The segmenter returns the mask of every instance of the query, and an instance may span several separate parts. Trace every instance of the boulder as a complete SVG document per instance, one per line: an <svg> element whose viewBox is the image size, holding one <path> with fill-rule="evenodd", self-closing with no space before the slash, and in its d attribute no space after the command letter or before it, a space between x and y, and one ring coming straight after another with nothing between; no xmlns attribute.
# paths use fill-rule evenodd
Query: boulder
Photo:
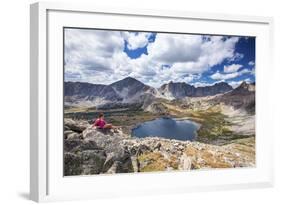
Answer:
<svg viewBox="0 0 281 205"><path fill-rule="evenodd" d="M75 154L69 152L65 152L64 155L64 175L66 176L77 175L81 175L83 171L82 163L83 163L81 156L79 156Z"/></svg>
<svg viewBox="0 0 281 205"><path fill-rule="evenodd" d="M119 161L115 161L110 168L111 169L109 169L105 172L108 174L112 174L119 173L120 172L120 168L122 163Z"/></svg>
<svg viewBox="0 0 281 205"><path fill-rule="evenodd" d="M162 145L159 141L154 148L154 150L158 150L159 151Z"/></svg>
<svg viewBox="0 0 281 205"><path fill-rule="evenodd" d="M65 118L64 121L64 125L68 130L72 130L72 131L80 133L84 131L86 128L90 126L90 124L86 121L75 121L71 119L67 118Z"/></svg>
<svg viewBox="0 0 281 205"><path fill-rule="evenodd" d="M123 148L124 147L120 146L120 143L126 136L120 131L117 132L109 131L108 134L104 134L104 131L99 129L91 128L87 128L87 129L83 131L82 135L85 140L88 141L94 141L98 147L105 150L107 152L105 153L110 153L114 152L116 154L123 152Z"/></svg>
<svg viewBox="0 0 281 205"><path fill-rule="evenodd" d="M191 157L189 157L184 153L180 158L179 170L190 170L192 167L192 161Z"/></svg>
<svg viewBox="0 0 281 205"><path fill-rule="evenodd" d="M81 134L83 139L78 138L74 138L65 139L65 146L64 150L68 152L75 153L79 153L74 156L80 160L75 163L80 164L79 167L83 169L82 174L95 174L111 172L114 170L119 173L128 172L132 172L137 169L133 167L130 151L128 150L128 146L120 143L127 136L122 133L122 131L105 130L101 130L89 127L84 130ZM71 172L71 176L72 175L77 172Z"/></svg>
<svg viewBox="0 0 281 205"><path fill-rule="evenodd" d="M67 140L65 138L64 143L64 151L67 152L73 152L73 149L79 147L83 142L83 141L79 139L75 139Z"/></svg>
<svg viewBox="0 0 281 205"><path fill-rule="evenodd" d="M80 155L81 155L83 171L84 176L85 175L94 174L98 174L102 172L103 170L103 166L106 159L106 155L104 151L102 150L85 150L87 151L83 151Z"/></svg>
<svg viewBox="0 0 281 205"><path fill-rule="evenodd" d="M67 139L69 134L75 133L71 130L65 130L64 133L64 139Z"/></svg>
<svg viewBox="0 0 281 205"><path fill-rule="evenodd" d="M131 156L131 160L132 164L133 172L139 172L140 171L139 166L140 168L140 164L138 159L137 156Z"/></svg>
<svg viewBox="0 0 281 205"><path fill-rule="evenodd" d="M80 152L88 150L103 150L102 148L98 147L96 143L94 142L96 141L90 140L86 140L88 141L82 140L80 140L80 142L79 146L77 146L74 148L73 148L72 152Z"/></svg>
<svg viewBox="0 0 281 205"><path fill-rule="evenodd" d="M106 157L106 159L103 166L103 172L106 173L111 169L116 160L115 161L115 157L114 152L110 153L108 153Z"/></svg>
<svg viewBox="0 0 281 205"><path fill-rule="evenodd" d="M68 133L67 138L69 140L77 140L82 138L82 134L80 133L73 132L69 134Z"/></svg>

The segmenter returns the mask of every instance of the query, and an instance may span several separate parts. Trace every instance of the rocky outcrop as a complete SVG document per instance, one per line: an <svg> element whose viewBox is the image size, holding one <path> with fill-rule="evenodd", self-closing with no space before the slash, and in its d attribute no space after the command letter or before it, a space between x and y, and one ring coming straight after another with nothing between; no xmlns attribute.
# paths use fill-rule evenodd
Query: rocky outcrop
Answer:
<svg viewBox="0 0 281 205"><path fill-rule="evenodd" d="M77 121L67 118L65 118L64 121L65 127L64 125L64 130L67 131L71 131L79 133L83 132L86 128L90 126L90 124L86 121L80 120L82 121Z"/></svg>
<svg viewBox="0 0 281 205"><path fill-rule="evenodd" d="M64 140L64 173L66 176L73 175L102 174L111 173L147 172L152 171L185 170L212 168L250 167L255 165L255 150L254 145L255 141L253 137L234 141L227 145L221 146L209 145L197 142L183 141L165 139L157 137L137 138L133 138L123 133L121 129L111 130L102 130L93 128L88 125L81 134L80 138L66 137ZM65 120L65 125L70 128L68 131L72 128L76 129L77 127L68 125L74 123L70 120ZM79 122L81 126L84 123Z"/></svg>
<svg viewBox="0 0 281 205"><path fill-rule="evenodd" d="M255 84L249 84L245 82L242 82L240 86L229 92L222 95L216 97L211 100L211 102L219 103L223 103L226 105L234 107L236 109L243 109L252 114L256 113L255 112Z"/></svg>
<svg viewBox="0 0 281 205"><path fill-rule="evenodd" d="M144 110L155 114L161 114L163 115L168 113L168 109L161 103L158 102L154 102L152 103L148 106L144 108Z"/></svg>
<svg viewBox="0 0 281 205"><path fill-rule="evenodd" d="M187 97L195 97L212 96L218 94L224 93L232 90L231 86L224 82L214 84L214 85L202 87L195 87L191 85L187 84L183 82L179 82L173 83L175 82L170 82L167 84L162 85L159 89L159 92L164 96L171 99L181 99Z"/></svg>

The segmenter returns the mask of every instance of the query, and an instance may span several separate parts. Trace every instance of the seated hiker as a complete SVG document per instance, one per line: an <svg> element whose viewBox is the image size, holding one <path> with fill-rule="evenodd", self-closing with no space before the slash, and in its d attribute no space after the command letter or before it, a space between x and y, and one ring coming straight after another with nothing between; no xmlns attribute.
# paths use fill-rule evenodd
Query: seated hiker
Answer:
<svg viewBox="0 0 281 205"><path fill-rule="evenodd" d="M111 125L113 124L108 124L104 119L104 115L103 113L99 113L98 119L96 119L93 125L95 127L102 129L114 129L118 127Z"/></svg>

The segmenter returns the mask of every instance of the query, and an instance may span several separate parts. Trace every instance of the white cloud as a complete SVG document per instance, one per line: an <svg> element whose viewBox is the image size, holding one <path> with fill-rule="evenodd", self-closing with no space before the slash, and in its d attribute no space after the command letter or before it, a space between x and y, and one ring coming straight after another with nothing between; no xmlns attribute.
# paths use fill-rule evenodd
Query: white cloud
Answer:
<svg viewBox="0 0 281 205"><path fill-rule="evenodd" d="M217 80L225 80L234 78L242 75L247 73L251 73L251 71L247 69L244 69L238 72L228 73L223 73L217 72L210 76L212 79Z"/></svg>
<svg viewBox="0 0 281 205"><path fill-rule="evenodd" d="M211 67L218 64L222 63L224 60L233 58L235 55L235 46L239 39L238 37L233 37L225 39L225 37L219 36L214 36L210 37L210 41L207 42L202 45L202 48L206 63L207 64Z"/></svg>
<svg viewBox="0 0 281 205"><path fill-rule="evenodd" d="M211 75L211 78L215 80L224 80L234 78L238 76L239 76L238 73L238 72L226 74L221 73L217 72L215 74Z"/></svg>
<svg viewBox="0 0 281 205"><path fill-rule="evenodd" d="M231 58L229 58L228 62L232 62L239 61L244 57L244 54L239 53L235 53L233 57Z"/></svg>
<svg viewBox="0 0 281 205"><path fill-rule="evenodd" d="M252 68L251 73L253 75L255 75L255 68Z"/></svg>
<svg viewBox="0 0 281 205"><path fill-rule="evenodd" d="M202 82L198 82L192 83L193 86L198 87L203 87L215 85L216 83L225 82L225 80L218 80L220 81L216 81L212 83Z"/></svg>
<svg viewBox="0 0 281 205"><path fill-rule="evenodd" d="M115 81L123 77L127 77L127 74L131 72L133 68L129 65L130 58L123 52L124 46L124 40L120 32L111 32L100 30L76 29L65 29L65 69L66 75L69 73L73 75L69 75L77 78L75 79L68 78L67 80L78 81L107 84Z"/></svg>
<svg viewBox="0 0 281 205"><path fill-rule="evenodd" d="M197 79L203 72L208 71L211 67L219 64L226 60L234 58L237 54L235 51L235 46L239 39L238 37L234 37L226 38L222 36L211 36L193 35L165 34L163 33L157 34L154 42L148 42L152 33L134 33L114 31L93 30L79 29L65 29L65 66L66 80L77 81L81 81L99 84L109 84L113 82L129 76L135 77L143 82L152 86L158 87L162 84L172 80L175 81L190 82ZM142 54L139 58L131 59L124 51L124 45L125 39L128 43L128 49L134 49L147 46L148 55ZM213 77L220 80L227 79L232 76L226 77L216 73Z"/></svg>
<svg viewBox="0 0 281 205"><path fill-rule="evenodd" d="M122 34L125 40L127 41L128 45L128 49L133 50L137 49L138 48L142 48L146 46L149 42L149 38L151 37L152 33L140 32L122 32Z"/></svg>
<svg viewBox="0 0 281 205"><path fill-rule="evenodd" d="M240 38L234 37L226 39L221 36L208 36L206 41L201 35L197 35L157 34L155 42L148 45L148 52L151 60L161 62L162 64L166 64L170 65L172 70L177 73L184 74L197 73L201 73L207 70L211 67L218 64L222 63L224 59L232 58L235 54L235 45Z"/></svg>
<svg viewBox="0 0 281 205"><path fill-rule="evenodd" d="M231 64L233 65L224 66L224 72L226 73L230 73L238 71L239 69L243 67L242 65L238 64Z"/></svg>
<svg viewBox="0 0 281 205"><path fill-rule="evenodd" d="M196 74L198 75L194 74L189 74L191 75L187 75L179 79L176 80L178 81L182 81L188 83L193 82L191 81L197 80L201 78L201 74Z"/></svg>
<svg viewBox="0 0 281 205"><path fill-rule="evenodd" d="M201 52L201 47L202 39L200 35L187 35L167 34L161 33L157 35L154 43L149 44L147 49L149 54L154 60L159 61L166 64L170 64L188 62L193 62L197 61L200 56Z"/></svg>
<svg viewBox="0 0 281 205"><path fill-rule="evenodd" d="M253 66L255 65L255 62L253 61L249 61L248 65Z"/></svg>
<svg viewBox="0 0 281 205"><path fill-rule="evenodd" d="M222 63L225 59L232 58L235 54L235 44L238 42L239 38L234 37L226 39L224 37L214 36L208 36L206 40L199 35L185 35L157 34L155 42L148 45L148 59L151 59L146 63L150 64L154 64L154 68L157 72L158 84L172 80L182 79L178 81L191 82L187 79L182 77L188 74L201 74L209 69L213 66ZM169 65L169 69L160 69L162 64Z"/></svg>

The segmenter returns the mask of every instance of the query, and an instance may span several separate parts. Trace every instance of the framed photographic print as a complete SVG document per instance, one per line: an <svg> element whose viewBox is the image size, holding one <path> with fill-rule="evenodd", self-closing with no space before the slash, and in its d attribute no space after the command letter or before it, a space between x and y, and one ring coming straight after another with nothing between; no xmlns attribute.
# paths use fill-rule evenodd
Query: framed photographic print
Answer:
<svg viewBox="0 0 281 205"><path fill-rule="evenodd" d="M267 17L239 16L185 12L102 8L97 8L93 5L82 5L47 3L31 4L31 174L31 199L37 201L64 200L164 193L272 186L273 180L273 170L272 153L273 138L270 133L270 113L265 108L269 106L270 77L273 71L272 63L272 19Z"/></svg>

